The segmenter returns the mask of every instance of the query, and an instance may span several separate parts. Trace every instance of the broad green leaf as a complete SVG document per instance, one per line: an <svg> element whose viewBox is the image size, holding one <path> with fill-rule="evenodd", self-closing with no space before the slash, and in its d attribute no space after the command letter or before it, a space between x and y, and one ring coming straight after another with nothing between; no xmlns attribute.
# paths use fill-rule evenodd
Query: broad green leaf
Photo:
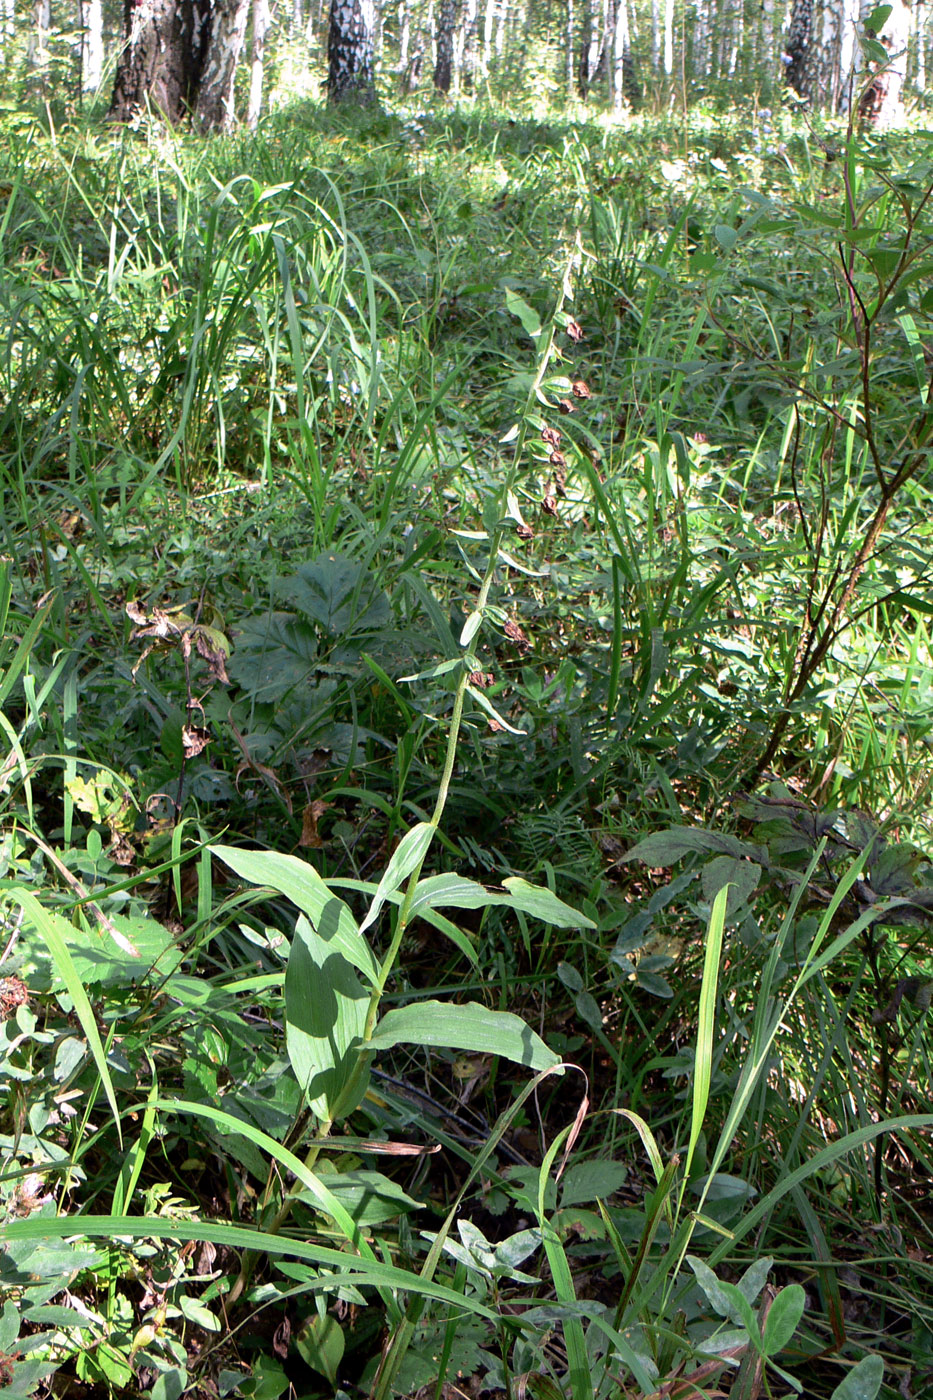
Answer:
<svg viewBox="0 0 933 1400"><path fill-rule="evenodd" d="M24 914L46 943L58 973L71 999L75 1013L85 1034L113 1116L121 1149L123 1145L119 1111L114 1088L108 1068L105 1051L99 1035L93 1010L68 948L72 927L61 915L46 910L30 892L13 888L8 895L22 907Z"/></svg>
<svg viewBox="0 0 933 1400"><path fill-rule="evenodd" d="M187 1368L180 1366L169 1366L158 1375L150 1392L151 1400L179 1400L187 1388Z"/></svg>
<svg viewBox="0 0 933 1400"><path fill-rule="evenodd" d="M591 1204L597 1200L606 1200L623 1185L628 1176L628 1168L623 1164L614 1160L601 1158L575 1164L570 1167L562 1179L561 1208L581 1204Z"/></svg>
<svg viewBox="0 0 933 1400"><path fill-rule="evenodd" d="M360 1040L364 1031L369 999L348 961L313 929L304 916L299 916L285 976L286 1044L290 1061L312 1111L322 1121L331 1121L337 1112L345 1116L357 1106L366 1091L366 1073L360 1073ZM360 1079L353 1094L354 1102L343 1101L354 1078Z"/></svg>
<svg viewBox="0 0 933 1400"><path fill-rule="evenodd" d="M395 1182L380 1172L362 1169L339 1173L329 1173L321 1177L321 1182L336 1201L340 1203L358 1227L369 1227L417 1210L424 1209L424 1203L410 1196ZM310 1192L302 1192L301 1197L311 1202L317 1209L321 1209L320 1197Z"/></svg>
<svg viewBox="0 0 933 1400"><path fill-rule="evenodd" d="M654 972L636 968L635 973L636 983L641 989L658 998L669 999L673 997L674 993L670 984L665 978Z"/></svg>
<svg viewBox="0 0 933 1400"><path fill-rule="evenodd" d="M331 890L311 864L295 856L269 851L249 851L222 845L213 845L208 849L238 875L252 884L269 886L290 900L307 918L322 941L329 944L373 984L377 975L376 963L368 944L358 928L349 909Z"/></svg>
<svg viewBox="0 0 933 1400"><path fill-rule="evenodd" d="M170 932L158 920L112 914L107 917L123 943L118 943L111 937L101 935L98 929L79 928L67 923L63 931L75 969L85 987L102 983L111 987L139 984L151 976L161 981L181 964L185 955Z"/></svg>
<svg viewBox="0 0 933 1400"><path fill-rule="evenodd" d="M739 840L727 834L698 828L674 827L648 836L624 853L620 859L624 862L640 859L650 866L668 866L693 852L716 852L739 858L761 860L767 857L762 848Z"/></svg>
<svg viewBox="0 0 933 1400"><path fill-rule="evenodd" d="M380 880L372 899L369 910L360 927L360 932L364 931L374 923L387 899L399 889L424 858L433 838L436 828L430 823L422 822L410 829L402 839L392 856Z"/></svg>
<svg viewBox="0 0 933 1400"><path fill-rule="evenodd" d="M191 1298L184 1294L180 1295L175 1294L176 1300L181 1311L188 1320L207 1331L218 1331L222 1328L219 1318L196 1299Z"/></svg>
<svg viewBox="0 0 933 1400"><path fill-rule="evenodd" d="M875 1400L881 1388L884 1375L884 1363L879 1355L868 1355L860 1360L833 1391L831 1400Z"/></svg>
<svg viewBox="0 0 933 1400"><path fill-rule="evenodd" d="M774 1299L767 1316L762 1337L762 1349L766 1357L773 1357L779 1355L789 1343L797 1328L803 1315L806 1300L804 1290L799 1284L792 1284L781 1289Z"/></svg>
<svg viewBox="0 0 933 1400"><path fill-rule="evenodd" d="M530 916L557 927L566 928L597 928L594 922L565 903L546 887L534 885L517 876L505 879L503 883L509 893L510 899L506 901Z"/></svg>
<svg viewBox="0 0 933 1400"><path fill-rule="evenodd" d="M703 866L701 880L704 899L712 904L721 889L725 886L729 886L727 901L726 917L731 918L748 900L757 888L763 868L757 863L724 855L716 857Z"/></svg>
<svg viewBox="0 0 933 1400"><path fill-rule="evenodd" d="M536 311L511 289L506 289L506 306L509 312L518 318L527 334L534 339L541 333L541 321Z"/></svg>
<svg viewBox="0 0 933 1400"><path fill-rule="evenodd" d="M309 1367L323 1375L332 1385L336 1385L338 1371L345 1347L344 1334L336 1318L330 1313L319 1314L314 1313L294 1335L295 1346L302 1358Z"/></svg>
<svg viewBox="0 0 933 1400"><path fill-rule="evenodd" d="M699 1284L711 1305L720 1316L730 1317L732 1310L732 1305L715 1273L705 1262L694 1256L687 1255L687 1261L693 1270Z"/></svg>
<svg viewBox="0 0 933 1400"><path fill-rule="evenodd" d="M411 913L423 912L425 908L450 907L473 909L494 906L515 908L543 922L560 927L577 928L584 927L595 928L593 922L567 905L545 887L532 885L519 877L509 877L504 883L508 893L488 889L478 882L453 874L442 874L425 878L417 885Z"/></svg>
<svg viewBox="0 0 933 1400"><path fill-rule="evenodd" d="M891 4L882 4L874 8L863 22L865 29L870 30L876 34L881 33L891 14L893 8Z"/></svg>
<svg viewBox="0 0 933 1400"><path fill-rule="evenodd" d="M511 1013L491 1010L477 1003L459 1005L429 1000L387 1012L379 1022L368 1047L374 1050L388 1049L400 1044L412 1044L499 1055L538 1072L558 1065L561 1061L519 1017Z"/></svg>
<svg viewBox="0 0 933 1400"><path fill-rule="evenodd" d="M465 648L470 645L482 625L483 619L483 613L480 611L474 611L467 618L464 624L460 635L459 642L460 646Z"/></svg>
<svg viewBox="0 0 933 1400"><path fill-rule="evenodd" d="M384 627L391 617L391 611L387 598L376 586L371 571L361 563L345 555L325 553L302 565L294 575L277 580L276 591L304 615L312 618L333 635L344 639L347 634Z"/></svg>

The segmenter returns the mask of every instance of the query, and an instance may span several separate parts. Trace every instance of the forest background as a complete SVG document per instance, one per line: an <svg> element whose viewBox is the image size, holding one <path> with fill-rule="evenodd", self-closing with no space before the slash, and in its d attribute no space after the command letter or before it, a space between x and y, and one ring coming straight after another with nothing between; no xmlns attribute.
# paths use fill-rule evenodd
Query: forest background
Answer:
<svg viewBox="0 0 933 1400"><path fill-rule="evenodd" d="M926 7L723 3L455 4L266 9L263 0L162 0L60 11L3 0L0 276L0 921L0 1393L11 1396L542 1397L547 1400L925 1396L933 1383L930 1040L931 442L932 162L924 120L929 39Z"/></svg>

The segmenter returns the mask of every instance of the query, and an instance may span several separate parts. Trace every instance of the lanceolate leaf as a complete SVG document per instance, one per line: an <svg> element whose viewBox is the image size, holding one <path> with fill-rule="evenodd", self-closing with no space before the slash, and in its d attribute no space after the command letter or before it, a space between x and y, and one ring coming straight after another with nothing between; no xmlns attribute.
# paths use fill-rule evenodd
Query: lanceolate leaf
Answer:
<svg viewBox="0 0 933 1400"><path fill-rule="evenodd" d="M286 1236L274 1235L249 1227L216 1222L169 1219L158 1216L99 1216L75 1214L61 1217L32 1217L7 1223L3 1231L5 1243L21 1240L36 1241L74 1237L109 1239L126 1236L136 1239L151 1239L208 1241L234 1249L262 1251L275 1257L288 1256L325 1266L316 1285L323 1292L337 1292L341 1287L370 1286L401 1289L424 1296L436 1298L461 1311L466 1310L491 1321L497 1321L496 1314L477 1299L400 1267Z"/></svg>
<svg viewBox="0 0 933 1400"><path fill-rule="evenodd" d="M419 823L408 831L393 854L374 894L370 908L361 926L362 932L375 922L387 898L401 887L404 882L425 856L435 832L435 827L429 823Z"/></svg>
<svg viewBox="0 0 933 1400"><path fill-rule="evenodd" d="M547 887L533 885L518 876L505 879L504 884L510 895L508 902L530 916L558 927L569 928L596 928L595 923L563 902Z"/></svg>
<svg viewBox="0 0 933 1400"><path fill-rule="evenodd" d="M249 851L222 845L210 846L210 851L243 878L253 884L269 886L289 899L307 918L321 940L339 953L372 983L375 979L377 970L373 955L366 940L358 928L349 909L330 889L312 865L295 856L268 851Z"/></svg>
<svg viewBox="0 0 933 1400"><path fill-rule="evenodd" d="M504 882L508 893L488 889L478 882L449 873L429 877L419 882L411 909L412 916L428 908L449 907L472 909L494 906L515 908L548 924L569 928L596 927L591 921L564 903L546 887L535 886L518 877L511 877Z"/></svg>
<svg viewBox="0 0 933 1400"><path fill-rule="evenodd" d="M75 967L67 943L72 928L62 916L46 910L32 894L22 890L14 889L9 894L21 906L27 919L36 929L46 944L56 968L72 1001L75 1014L84 1032L114 1118L118 1138L122 1148L122 1135L119 1112L114 1088L107 1065L106 1055L87 994Z"/></svg>
<svg viewBox="0 0 933 1400"><path fill-rule="evenodd" d="M398 1044L413 1044L500 1055L537 1072L556 1066L561 1061L520 1018L512 1013L493 1011L477 1003L458 1005L432 1000L388 1011L378 1024L369 1045L372 1050L388 1049Z"/></svg>
<svg viewBox="0 0 933 1400"><path fill-rule="evenodd" d="M286 1042L289 1058L312 1111L321 1121L331 1121L338 1111L344 1116L355 1108L365 1093L367 1076L360 1073L360 1041L365 1025L369 997L345 958L317 934L304 917L299 917L285 977ZM353 1103L345 1095L356 1075L360 1079L353 1092Z"/></svg>

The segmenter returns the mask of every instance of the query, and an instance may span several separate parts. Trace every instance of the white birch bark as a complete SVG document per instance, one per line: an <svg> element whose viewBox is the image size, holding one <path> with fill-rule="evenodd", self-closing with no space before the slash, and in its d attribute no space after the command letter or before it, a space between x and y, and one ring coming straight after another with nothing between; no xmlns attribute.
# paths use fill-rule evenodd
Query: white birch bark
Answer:
<svg viewBox="0 0 933 1400"><path fill-rule="evenodd" d="M625 66L630 54L630 33L627 0L616 0L616 10L612 38L612 89L611 94L613 108L618 111L625 107Z"/></svg>
<svg viewBox="0 0 933 1400"><path fill-rule="evenodd" d="M250 130L255 130L258 124L262 107L264 76L264 58L265 40L269 22L269 11L268 0L252 0L252 29L250 49L250 81L246 123Z"/></svg>
<svg viewBox="0 0 933 1400"><path fill-rule="evenodd" d="M33 27L27 49L27 55L30 66L39 69L45 69L48 64L48 36L51 25L51 7L50 0L35 0L33 8Z"/></svg>
<svg viewBox="0 0 933 1400"><path fill-rule="evenodd" d="M103 16L101 0L79 0L79 20L81 31L81 88L84 93L96 92L100 84L103 72L104 58L103 29Z"/></svg>
<svg viewBox="0 0 933 1400"><path fill-rule="evenodd" d="M234 86L236 69L243 47L249 11L249 0L215 0L212 10L211 32L204 67L199 84L195 113L195 127L202 131L230 131L235 124L234 101Z"/></svg>
<svg viewBox="0 0 933 1400"><path fill-rule="evenodd" d="M566 0L565 55L565 81L568 99L572 99L574 95L574 73L575 69L574 52L575 26L575 11L574 0Z"/></svg>
<svg viewBox="0 0 933 1400"><path fill-rule="evenodd" d="M411 30L411 18L408 0L399 0L398 11L399 39L399 59L398 70L400 74L404 74L408 66Z"/></svg>

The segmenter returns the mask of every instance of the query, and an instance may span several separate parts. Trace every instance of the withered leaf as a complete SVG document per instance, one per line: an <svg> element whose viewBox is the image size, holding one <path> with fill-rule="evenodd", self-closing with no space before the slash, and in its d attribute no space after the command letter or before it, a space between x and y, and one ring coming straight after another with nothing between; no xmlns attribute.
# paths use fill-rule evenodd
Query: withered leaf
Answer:
<svg viewBox="0 0 933 1400"><path fill-rule="evenodd" d="M182 729L182 737L185 756L189 758L194 757L201 753L211 741L211 735L207 729L192 725L185 725Z"/></svg>

